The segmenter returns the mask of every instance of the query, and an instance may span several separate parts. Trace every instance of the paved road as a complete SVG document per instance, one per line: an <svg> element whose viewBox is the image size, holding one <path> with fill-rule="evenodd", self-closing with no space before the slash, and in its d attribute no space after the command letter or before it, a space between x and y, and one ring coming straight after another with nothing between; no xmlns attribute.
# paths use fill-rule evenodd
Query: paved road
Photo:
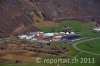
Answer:
<svg viewBox="0 0 100 66"><path fill-rule="evenodd" d="M100 54L98 54L87 51L81 49L76 46L78 44L89 41L99 39L100 37L96 38L94 38L85 40L72 44L72 45L76 50L87 53L94 55L100 56Z"/></svg>

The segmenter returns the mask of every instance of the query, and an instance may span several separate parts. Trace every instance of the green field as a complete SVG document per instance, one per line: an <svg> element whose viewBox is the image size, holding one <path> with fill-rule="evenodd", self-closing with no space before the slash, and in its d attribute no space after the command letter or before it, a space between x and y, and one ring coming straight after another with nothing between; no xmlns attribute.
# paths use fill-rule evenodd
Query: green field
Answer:
<svg viewBox="0 0 100 66"><path fill-rule="evenodd" d="M82 35L83 36L92 38L90 37L96 37L100 36L100 34L98 33L96 33L92 32L92 30L95 26L95 24L93 23L82 23L78 21L68 20L69 21L64 21L61 23L59 23L54 26L55 25L51 26L45 26L40 28L41 31L48 32L57 32L61 31L64 26L68 27L77 33Z"/></svg>
<svg viewBox="0 0 100 66"><path fill-rule="evenodd" d="M87 51L100 54L100 39L96 39L96 40L89 41L82 43L78 44L77 46L82 49Z"/></svg>
<svg viewBox="0 0 100 66"><path fill-rule="evenodd" d="M78 34L82 35L84 37L88 37L85 39L90 38L95 38L100 36L100 33L96 33L92 32L92 30L95 26L95 24L91 23L82 23L78 21L69 20L67 21L62 21L64 22L57 24L59 25L53 26L49 26L51 27L46 26L48 27L44 26L46 27L41 27L41 30L45 32L53 32L53 31L57 32L61 31L61 30L64 26L68 27L73 30ZM82 53L77 57L80 58L88 58L92 57L95 58L96 62L97 63L91 64L87 64L89 63L85 64L86 63L83 64L78 63L74 64L66 64L60 66L67 66L65 65L70 66L81 66L79 65L84 66L97 66L100 64L98 62L100 57L97 57L97 56L86 53ZM66 47L70 50L69 55L69 57L72 57L78 54L80 51L77 50L72 47L72 45L68 44L63 44L58 42L55 42L51 44L57 46L62 46ZM100 42L100 40L97 40L97 45L98 47L97 47L93 45L95 48L91 50L93 50L97 52L99 52L98 48L99 49L100 49L99 46L100 46L100 45L98 45ZM78 44L82 47L79 48L83 47L84 49L84 45ZM88 51L89 48L85 46ZM95 50L97 49L98 51ZM90 43L92 43L91 41Z"/></svg>
<svg viewBox="0 0 100 66"><path fill-rule="evenodd" d="M39 29L42 31L47 32L57 32L61 31L64 26L68 27L73 30L78 34L79 34L83 37L88 38L86 39L100 37L100 33L96 33L92 32L92 30L95 26L95 24L91 23L82 23L78 21L68 20L69 21L64 21L61 23L59 23L54 26L55 25L51 26L43 26ZM99 62L100 60L99 61L100 57L99 56L91 55L93 54L83 53L79 53L81 52L73 48L74 47L70 44L63 44L59 42L54 42L50 44L55 46L66 47L67 48L71 51L69 52L67 57L72 58L78 54L79 54L77 57L78 59L83 58L94 58L96 63L92 64L86 63L82 63L68 64L58 64L61 66L99 66L100 64ZM100 54L100 39L96 39L98 40L89 41L78 44L77 46L81 49L91 52ZM46 64L42 63L38 64L36 63L32 63L34 64L1 64L0 66L57 66L57 64ZM55 58L51 56L51 57L48 58ZM60 58L58 56L55 57ZM44 56L43 57L44 59Z"/></svg>

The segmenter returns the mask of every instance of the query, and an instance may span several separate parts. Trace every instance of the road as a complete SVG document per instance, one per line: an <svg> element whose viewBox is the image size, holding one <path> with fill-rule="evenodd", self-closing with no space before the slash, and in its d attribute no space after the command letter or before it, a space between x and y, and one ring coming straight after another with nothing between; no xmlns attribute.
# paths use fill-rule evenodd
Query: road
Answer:
<svg viewBox="0 0 100 66"><path fill-rule="evenodd" d="M85 40L72 44L73 47L77 50L81 52L89 53L90 54L100 56L100 54L93 53L88 51L83 50L77 47L77 43L78 44L89 41L99 39L100 37L96 38L94 38Z"/></svg>

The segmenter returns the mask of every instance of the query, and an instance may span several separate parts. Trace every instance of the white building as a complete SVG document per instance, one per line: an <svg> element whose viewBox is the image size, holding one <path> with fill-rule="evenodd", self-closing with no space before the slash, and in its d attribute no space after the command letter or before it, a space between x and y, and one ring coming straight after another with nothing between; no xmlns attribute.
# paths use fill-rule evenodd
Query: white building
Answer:
<svg viewBox="0 0 100 66"><path fill-rule="evenodd" d="M67 32L65 33L68 35L71 33Z"/></svg>
<svg viewBox="0 0 100 66"><path fill-rule="evenodd" d="M100 32L100 27L97 27L93 29L93 31L98 32Z"/></svg>
<svg viewBox="0 0 100 66"><path fill-rule="evenodd" d="M43 37L44 36L50 37L55 35L55 33L44 33Z"/></svg>
<svg viewBox="0 0 100 66"><path fill-rule="evenodd" d="M18 36L19 38L20 39L25 39L29 40L34 38L36 36L34 35L22 35Z"/></svg>
<svg viewBox="0 0 100 66"><path fill-rule="evenodd" d="M75 32L70 32L71 35L75 35Z"/></svg>
<svg viewBox="0 0 100 66"><path fill-rule="evenodd" d="M22 35L18 36L19 38L20 39L26 39L27 35Z"/></svg>

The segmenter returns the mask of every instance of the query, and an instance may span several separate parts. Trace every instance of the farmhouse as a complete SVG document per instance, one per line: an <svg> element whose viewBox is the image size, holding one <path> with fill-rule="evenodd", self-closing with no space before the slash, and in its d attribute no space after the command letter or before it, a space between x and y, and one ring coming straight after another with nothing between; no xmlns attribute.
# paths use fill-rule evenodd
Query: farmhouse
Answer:
<svg viewBox="0 0 100 66"><path fill-rule="evenodd" d="M92 30L95 32L100 32L100 27L97 27Z"/></svg>

